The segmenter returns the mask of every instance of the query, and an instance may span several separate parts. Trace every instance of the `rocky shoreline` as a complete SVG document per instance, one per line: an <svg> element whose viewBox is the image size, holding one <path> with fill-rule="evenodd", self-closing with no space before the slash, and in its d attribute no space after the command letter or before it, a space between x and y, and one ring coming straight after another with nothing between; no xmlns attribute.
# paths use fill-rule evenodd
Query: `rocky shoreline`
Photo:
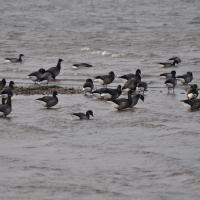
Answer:
<svg viewBox="0 0 200 200"><path fill-rule="evenodd" d="M58 86L30 86L26 87L22 86L17 86L19 87L15 87L15 94L18 95L30 95L41 94L45 95L46 94L50 94L54 92L55 90L59 93L57 94L78 94L82 93L82 90L80 88L68 87L70 88Z"/></svg>

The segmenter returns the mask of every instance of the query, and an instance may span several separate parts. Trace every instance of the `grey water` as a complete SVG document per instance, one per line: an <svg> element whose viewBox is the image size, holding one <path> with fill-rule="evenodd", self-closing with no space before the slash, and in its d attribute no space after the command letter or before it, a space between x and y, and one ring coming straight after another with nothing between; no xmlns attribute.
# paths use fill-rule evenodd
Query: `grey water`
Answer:
<svg viewBox="0 0 200 200"><path fill-rule="evenodd" d="M53 109L46 109L35 100L39 95L26 96L16 95L13 99L13 112L6 118L0 118L0 199L5 200L15 199L20 200L64 200L89 199L124 200L200 200L200 113L191 111L179 101L185 98L185 90L179 81L174 94L168 94L164 84L164 80L159 77L160 73L169 72L172 68L161 68L156 62L164 61L173 56L178 56L183 60L175 69L178 75L192 70L194 77L193 83L200 84L200 0L104 0L100 1L94 0L46 0L40 1L10 0L6 1L0 0L0 77L15 81L17 86L34 84L26 78L29 73L42 67L46 68L55 66L58 58L63 58L61 73L58 77L56 84L63 86L80 88L85 80L99 74L106 74L112 70L118 75L134 72L138 68L142 69L143 80L149 82L149 88L145 95L145 102L139 101L135 108L126 111L118 112L111 103L97 100L92 97L86 97L81 94L71 95L58 95L59 102ZM94 112L94 119L81 121L70 114L74 112L84 112L91 108ZM25 55L23 64L9 64L4 62L5 57L14 57L21 53ZM78 62L87 62L95 67L87 69L83 68L76 70L72 69L72 64ZM116 78L110 87L114 87L119 84L123 84L122 80Z"/></svg>

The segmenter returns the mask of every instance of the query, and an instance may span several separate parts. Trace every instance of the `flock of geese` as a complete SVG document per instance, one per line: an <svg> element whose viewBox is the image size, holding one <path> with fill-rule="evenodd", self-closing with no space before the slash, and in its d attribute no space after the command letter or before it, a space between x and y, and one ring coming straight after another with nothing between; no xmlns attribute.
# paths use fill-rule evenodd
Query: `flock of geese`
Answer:
<svg viewBox="0 0 200 200"><path fill-rule="evenodd" d="M120 111L125 109L132 108L138 103L139 99L144 101L144 94L147 90L148 86L147 82L142 81L141 74L141 70L137 69L135 73L130 73L117 77L126 81L123 86L119 85L115 88L109 88L108 85L112 83L117 75L112 71L105 75L101 75L97 76L92 79L88 78L83 85L83 92L85 96L89 95L93 95L96 97L104 100L113 102L116 106L115 108ZM196 110L200 108L200 99L197 98L199 89L197 84L190 84L193 79L193 73L189 71L182 75L177 76L175 70L172 70L171 72L160 74L161 77L165 77L165 84L168 89L168 93L172 92L174 95L174 90L177 84L177 80L181 80L183 84L187 85L186 99L181 101L190 105L192 110ZM14 82L10 81L8 86L6 86L6 80L4 77L0 82L0 94L2 98L2 104L0 104L0 111L4 117L11 113L12 109L12 103L11 99L14 94ZM36 71L29 74L28 77L36 84L45 81L48 83L56 79L60 72L62 59L58 59L57 66L46 69L41 68ZM50 108L54 106L58 103L57 91L53 91L52 97L49 95L36 99L37 101L41 101L45 103L46 108ZM182 60L178 57L171 57L167 62L163 62L157 63L166 68L169 67L174 67L178 65ZM78 113L71 113L81 119L90 119L90 116L93 116L93 111L89 109L86 113L76 112ZM18 58L5 58L5 61L13 63L22 63L22 57L25 55L20 54ZM77 63L73 65L73 68L88 67L94 67L87 63ZM94 89L94 83L97 82L102 85L102 88ZM127 98L123 97L119 97L126 92L127 94Z"/></svg>

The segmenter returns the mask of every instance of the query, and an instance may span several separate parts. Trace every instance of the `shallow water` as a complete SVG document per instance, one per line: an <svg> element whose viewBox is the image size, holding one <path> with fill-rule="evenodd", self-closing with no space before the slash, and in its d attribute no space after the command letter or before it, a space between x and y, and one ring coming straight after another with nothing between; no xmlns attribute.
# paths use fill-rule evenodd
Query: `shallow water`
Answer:
<svg viewBox="0 0 200 200"><path fill-rule="evenodd" d="M186 106L179 101L185 98L183 87L179 82L174 95L168 95L164 83L164 79L159 78L160 73L171 71L160 67L156 63L160 61L165 61L170 57L176 55L182 57L182 63L175 69L179 75L189 70L193 71L195 84L199 82L200 17L199 19L200 1L179 0L171 1L145 0L141 1L119 0L100 1L92 0L88 1L76 0L72 2L63 0L53 1L16 1L10 0L5 2L1 1L0 6L1 13L0 46L0 78L5 77L9 80L14 80L17 85L32 85L30 81L26 79L27 74L41 67L47 68L56 65L58 57L64 59L61 71L56 84L63 86L70 86L81 87L85 79L114 70L117 75L135 71L140 66L144 80L150 83L144 102L139 101L135 109L118 112L111 103L100 101L90 97L86 97L81 94L73 95L59 95L59 104L48 110L34 100L39 96L15 96L13 100L13 111L7 119L0 118L0 199L49 199L107 199L166 200L171 199L200 200L200 181L199 164L200 160L199 135L200 125L199 112L190 112ZM92 108L95 117L88 121L80 121L70 114L73 112L85 111ZM20 65L4 63L4 57L16 56L20 53L26 54L24 63ZM87 62L94 65L94 68L76 70L72 69L72 64L78 62ZM116 78L111 87L124 83Z"/></svg>

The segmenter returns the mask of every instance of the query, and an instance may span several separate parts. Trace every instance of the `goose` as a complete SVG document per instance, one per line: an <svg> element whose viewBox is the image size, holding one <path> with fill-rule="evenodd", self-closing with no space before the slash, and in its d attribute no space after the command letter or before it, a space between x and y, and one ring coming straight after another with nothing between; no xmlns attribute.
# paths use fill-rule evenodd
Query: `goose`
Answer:
<svg viewBox="0 0 200 200"><path fill-rule="evenodd" d="M6 85L6 79L4 77L0 82L0 92Z"/></svg>
<svg viewBox="0 0 200 200"><path fill-rule="evenodd" d="M200 99L187 99L185 100L181 100L181 102L183 102L191 106L191 111L197 110L200 109Z"/></svg>
<svg viewBox="0 0 200 200"><path fill-rule="evenodd" d="M122 92L122 88L121 85L118 85L116 89L110 88L101 88L96 90L91 93L96 94L94 93L99 94L100 94L100 97L107 100L116 99L120 96Z"/></svg>
<svg viewBox="0 0 200 200"><path fill-rule="evenodd" d="M58 95L57 91L54 91L52 96L44 96L40 98L39 98L35 100L41 101L46 103L46 105L44 105L48 108L50 108L56 105L58 102L57 93Z"/></svg>
<svg viewBox="0 0 200 200"><path fill-rule="evenodd" d="M17 58L5 58L6 63L7 62L16 63L22 63L22 58L24 55L23 54L19 54L19 57Z"/></svg>
<svg viewBox="0 0 200 200"><path fill-rule="evenodd" d="M101 84L106 86L107 88L107 85L113 82L115 78L115 75L113 71L110 71L108 75L104 75L98 76L95 77L95 81L100 83Z"/></svg>
<svg viewBox="0 0 200 200"><path fill-rule="evenodd" d="M36 82L40 80L41 76L45 73L45 69L41 68L37 71L33 72L28 75L28 78L32 80L32 81L36 83Z"/></svg>
<svg viewBox="0 0 200 200"><path fill-rule="evenodd" d="M46 72L48 72L52 74L55 80L56 76L60 75L59 74L61 69L61 62L64 60L62 59L58 59L58 61L56 67L52 67L46 70Z"/></svg>
<svg viewBox="0 0 200 200"><path fill-rule="evenodd" d="M10 114L12 110L12 106L11 95L12 94L8 93L8 96L6 104L5 102L2 104L0 104L0 112L4 114L2 115L5 117L8 117L6 116Z"/></svg>
<svg viewBox="0 0 200 200"><path fill-rule="evenodd" d="M193 73L189 71L188 72L182 75L178 76L175 77L182 80L180 81L184 84L186 84L190 83L193 79Z"/></svg>
<svg viewBox="0 0 200 200"><path fill-rule="evenodd" d="M86 79L85 83L83 85L83 90L85 96L87 93L91 93L94 87L94 85L92 79Z"/></svg>
<svg viewBox="0 0 200 200"><path fill-rule="evenodd" d="M173 72L172 73L172 77L167 79L165 82L166 85L168 89L168 95L171 88L173 91L173 95L174 93L174 89L177 83L177 81L175 75L176 75L175 71Z"/></svg>
<svg viewBox="0 0 200 200"><path fill-rule="evenodd" d="M90 116L94 116L93 113L93 111L91 110L89 110L85 113L80 112L78 113L72 113L72 115L78 116L80 120L89 120L90 118Z"/></svg>
<svg viewBox="0 0 200 200"><path fill-rule="evenodd" d="M139 69L137 69L135 73L136 74L133 74L131 73L120 76L119 77L119 78L128 80L132 78L137 78L141 76L141 70Z"/></svg>
<svg viewBox="0 0 200 200"><path fill-rule="evenodd" d="M93 67L93 65L86 63L75 63L74 65L73 63L73 68L76 69L81 68L79 67L84 67L88 68Z"/></svg>
<svg viewBox="0 0 200 200"><path fill-rule="evenodd" d="M126 108L131 108L132 106L133 101L132 96L133 91L131 90L129 90L128 93L128 99L124 98L111 99L111 101L117 105L119 106L115 107L116 109L120 111L121 110L128 109Z"/></svg>
<svg viewBox="0 0 200 200"><path fill-rule="evenodd" d="M199 88L198 90L198 85L197 84L194 84L190 85L190 86L187 91L187 98L190 99L196 99L198 97L199 91L198 93Z"/></svg>

